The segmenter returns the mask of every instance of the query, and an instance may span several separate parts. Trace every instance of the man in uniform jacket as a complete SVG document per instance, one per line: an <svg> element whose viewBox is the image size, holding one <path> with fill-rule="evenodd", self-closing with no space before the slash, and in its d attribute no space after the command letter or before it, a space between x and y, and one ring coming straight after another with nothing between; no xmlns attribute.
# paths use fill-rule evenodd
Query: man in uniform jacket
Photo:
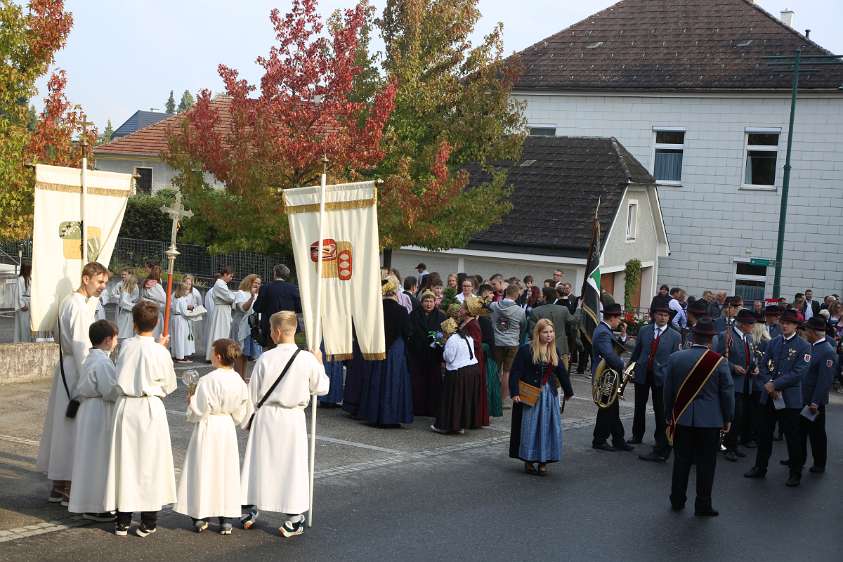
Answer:
<svg viewBox="0 0 843 562"><path fill-rule="evenodd" d="M799 415L803 405L802 394L802 382L811 362L811 345L796 334L799 323L795 310L787 310L782 313L780 322L782 329L782 334L769 342L760 367L760 375L765 382L757 408L758 434L759 438L755 466L743 476L750 478L765 478L772 447L773 432L777 416L783 430L787 444L790 472L786 485L790 487L799 486L802 468L800 462L804 454L801 448L801 441L799 433Z"/></svg>
<svg viewBox="0 0 843 562"><path fill-rule="evenodd" d="M289 268L282 264L278 264L273 267L273 279L271 283L262 285L253 306L253 310L260 314L260 325L261 333L265 339L265 350L271 349L275 345L271 337L270 318L274 313L284 310L292 311L298 313L302 312L299 290L295 284L284 281L290 274Z"/></svg>
<svg viewBox="0 0 843 562"><path fill-rule="evenodd" d="M594 330L592 337L592 375L594 376L601 361L605 359L607 366L622 374L624 366L623 361L615 349L613 330L620 326L622 313L621 306L615 302L604 306L603 313L603 319ZM598 408L595 427L593 434L593 448L605 451L613 451L617 450L630 451L634 448L624 440L624 428L619 415L619 407L617 399L609 408ZM622 329L622 341L626 339L625 325ZM611 434L613 445L608 445L607 440Z"/></svg>
<svg viewBox="0 0 843 562"><path fill-rule="evenodd" d="M673 444L675 450L670 501L675 512L684 508L691 465L696 464L696 491L695 516L715 516L719 514L712 506L711 497L721 430L728 432L734 411L734 384L726 360L721 358L715 369L696 396L678 419ZM710 348L715 331L711 319L703 318L694 326L695 344L689 349L679 351L671 355L665 368L664 397L667 422L672 418L674 405L680 388L704 353Z"/></svg>
<svg viewBox="0 0 843 562"><path fill-rule="evenodd" d="M745 446L752 439L751 404L756 365L753 351L754 347L751 336L752 326L757 320L750 310L740 309L732 326L718 336L713 350L725 357L728 361L734 383L736 396L735 403L735 413L732 426L726 437L725 444L727 449L725 459L734 462L746 456L738 447L738 441Z"/></svg>
<svg viewBox="0 0 843 562"><path fill-rule="evenodd" d="M544 287L542 291L545 304L536 307L531 310L528 321L528 334L532 334L534 327L540 319L545 318L551 321L554 326L556 346L558 355L563 361L567 370L569 366L570 353L569 340L575 333L575 325L573 317L565 306L558 304L553 304L556 296L556 289L549 287Z"/></svg>
<svg viewBox="0 0 843 562"><path fill-rule="evenodd" d="M802 457L799 464L804 467L807 455L807 443L809 439L814 463L809 472L820 473L825 471L827 456L827 437L825 427L825 412L829 397L829 392L838 369L838 357L833 347L826 338L826 322L820 315L807 321L806 337L811 346L811 362L802 383L802 402L811 414L817 414L813 422L803 416L799 416Z"/></svg>
<svg viewBox="0 0 843 562"><path fill-rule="evenodd" d="M703 299L699 299L688 305L687 313L688 329L685 333L681 334L683 338L683 349L688 349L694 344L694 337L692 329L702 318L709 317L709 308Z"/></svg>
<svg viewBox="0 0 843 562"><path fill-rule="evenodd" d="M665 416L663 400L664 369L671 354L680 349L681 337L669 324L670 312L666 306L657 306L654 310L654 324L649 324L641 328L630 361L635 363L634 377L635 393L635 404L631 443L640 444L645 432L646 407L651 389L655 419L654 446L651 453L639 456L642 460L665 462L671 452L665 433Z"/></svg>
<svg viewBox="0 0 843 562"><path fill-rule="evenodd" d="M781 335L781 327L779 324L779 318L781 314L781 310L779 306L774 304L775 305L769 305L765 307L765 324L768 330L770 336L772 340L779 335Z"/></svg>

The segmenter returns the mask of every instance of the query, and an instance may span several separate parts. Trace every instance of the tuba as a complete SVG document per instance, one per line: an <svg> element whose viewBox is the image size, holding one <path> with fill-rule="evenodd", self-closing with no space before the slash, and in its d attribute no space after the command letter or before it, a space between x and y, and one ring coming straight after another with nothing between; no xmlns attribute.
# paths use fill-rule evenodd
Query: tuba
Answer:
<svg viewBox="0 0 843 562"><path fill-rule="evenodd" d="M593 377L592 388L592 397L595 404L600 408L607 408L611 406L616 402L618 398L623 399L625 389L629 381L632 379L636 363L632 362L620 373L609 367L604 358L598 366Z"/></svg>

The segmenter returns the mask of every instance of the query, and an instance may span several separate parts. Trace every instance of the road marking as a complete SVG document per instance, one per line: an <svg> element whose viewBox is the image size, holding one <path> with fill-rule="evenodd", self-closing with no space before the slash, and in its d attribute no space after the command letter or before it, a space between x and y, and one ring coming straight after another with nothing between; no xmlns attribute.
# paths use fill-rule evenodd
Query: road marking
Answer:
<svg viewBox="0 0 843 562"><path fill-rule="evenodd" d="M0 440L18 444L33 446L39 446L39 441L22 438L13 436L5 435L0 435Z"/></svg>

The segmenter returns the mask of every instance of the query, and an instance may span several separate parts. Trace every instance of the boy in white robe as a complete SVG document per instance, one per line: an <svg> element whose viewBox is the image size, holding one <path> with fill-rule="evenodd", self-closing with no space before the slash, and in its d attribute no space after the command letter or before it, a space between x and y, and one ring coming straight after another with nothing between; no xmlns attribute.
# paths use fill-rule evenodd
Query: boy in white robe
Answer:
<svg viewBox="0 0 843 562"><path fill-rule="evenodd" d="M244 529L254 527L259 509L288 515L279 532L285 537L300 535L304 530L304 513L309 507L308 450L307 430L304 410L314 394L320 396L328 393L330 383L323 366L321 352L317 350L313 352L301 351L295 357L285 375L254 415L243 462L241 485L246 513L241 519ZM298 349L294 339L297 326L296 314L290 311L280 311L270 317L271 336L277 347L264 353L255 364L249 384L252 403L256 406L269 390Z"/></svg>
<svg viewBox="0 0 843 562"><path fill-rule="evenodd" d="M161 399L177 389L176 376L167 346L169 337L164 337L157 343L153 335L159 316L159 305L148 301L140 301L132 310L136 336L123 342L117 365L117 385L121 393L115 405L108 476L106 510L117 510L115 535L125 536L130 526L133 512L141 512L141 522L134 532L143 538L157 530L157 514L163 506L176 502L176 487L169 429L166 410Z"/></svg>
<svg viewBox="0 0 843 562"><path fill-rule="evenodd" d="M216 369L201 377L194 392L190 397L186 414L187 421L195 424L186 454L178 488L178 501L173 510L193 518L195 532L202 532L208 528L208 519L213 516L219 518L220 534L231 535L232 521L241 515L240 462L236 425L248 420L253 410L247 387L233 367L241 353L239 345L231 339L220 339L213 343L212 364Z"/></svg>
<svg viewBox="0 0 843 562"><path fill-rule="evenodd" d="M91 262L82 267L81 284L77 291L64 299L59 308L57 332L55 338L61 345L62 365L56 367L37 458L36 468L40 471L45 472L53 484L48 501L68 506L71 484L76 430L75 419L66 417L67 408L83 366L91 347L88 335L89 327L93 323L99 295L107 286L109 271L99 263Z"/></svg>
<svg viewBox="0 0 843 562"><path fill-rule="evenodd" d="M228 267L223 267L220 272L220 276L216 281L213 287L213 308L208 315L209 320L206 336L207 345L206 350L206 360L210 362L213 342L218 339L229 338L231 333L232 313L232 307L235 300L235 295L228 286L232 279L234 274Z"/></svg>
<svg viewBox="0 0 843 562"><path fill-rule="evenodd" d="M83 372L76 385L75 397L81 402L76 418L76 438L73 468L74 477L68 510L73 513L84 513L83 517L95 521L113 521L115 515L106 511L106 485L111 443L111 434L114 402L118 395L115 366L110 357L118 342L118 327L108 320L100 320L93 323L89 330L89 338L93 347L83 365Z"/></svg>

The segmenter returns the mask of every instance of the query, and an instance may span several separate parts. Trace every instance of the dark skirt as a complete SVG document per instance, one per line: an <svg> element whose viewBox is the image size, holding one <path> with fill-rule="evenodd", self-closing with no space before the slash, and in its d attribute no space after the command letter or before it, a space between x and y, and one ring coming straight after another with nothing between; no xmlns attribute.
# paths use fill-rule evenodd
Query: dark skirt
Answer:
<svg viewBox="0 0 843 562"><path fill-rule="evenodd" d="M432 417L436 415L441 393L442 381L442 370L440 364L412 359L411 364L413 403L413 416L423 416Z"/></svg>
<svg viewBox="0 0 843 562"><path fill-rule="evenodd" d="M413 422L413 412L412 385L405 352L405 341L401 338L397 338L388 351L386 360L369 362L371 366L367 379L363 381L357 417L375 425L384 426Z"/></svg>
<svg viewBox="0 0 843 562"><path fill-rule="evenodd" d="M520 458L521 433L523 413L523 407L521 403L515 402L512 406L511 428L510 437L509 456L512 458Z"/></svg>
<svg viewBox="0 0 843 562"><path fill-rule="evenodd" d="M476 423L477 426L490 426L490 414L487 393L486 361L484 352L482 347L477 351L478 367L478 381L476 402L477 400Z"/></svg>
<svg viewBox="0 0 843 562"><path fill-rule="evenodd" d="M479 414L480 366L476 364L453 371L445 371L441 397L434 427L442 432L455 432L465 429L476 429L480 427Z"/></svg>
<svg viewBox="0 0 843 562"><path fill-rule="evenodd" d="M349 413L352 417L357 417L360 409L361 397L364 386L368 385L369 378L373 362L365 360L355 340L353 347L352 359L347 364L345 384L343 394L343 410Z"/></svg>
<svg viewBox="0 0 843 562"><path fill-rule="evenodd" d="M343 370L344 362L340 361L326 361L324 365L326 373L330 381L329 393L324 396L319 397L319 404L327 406L338 406L343 400L344 391L343 384Z"/></svg>

